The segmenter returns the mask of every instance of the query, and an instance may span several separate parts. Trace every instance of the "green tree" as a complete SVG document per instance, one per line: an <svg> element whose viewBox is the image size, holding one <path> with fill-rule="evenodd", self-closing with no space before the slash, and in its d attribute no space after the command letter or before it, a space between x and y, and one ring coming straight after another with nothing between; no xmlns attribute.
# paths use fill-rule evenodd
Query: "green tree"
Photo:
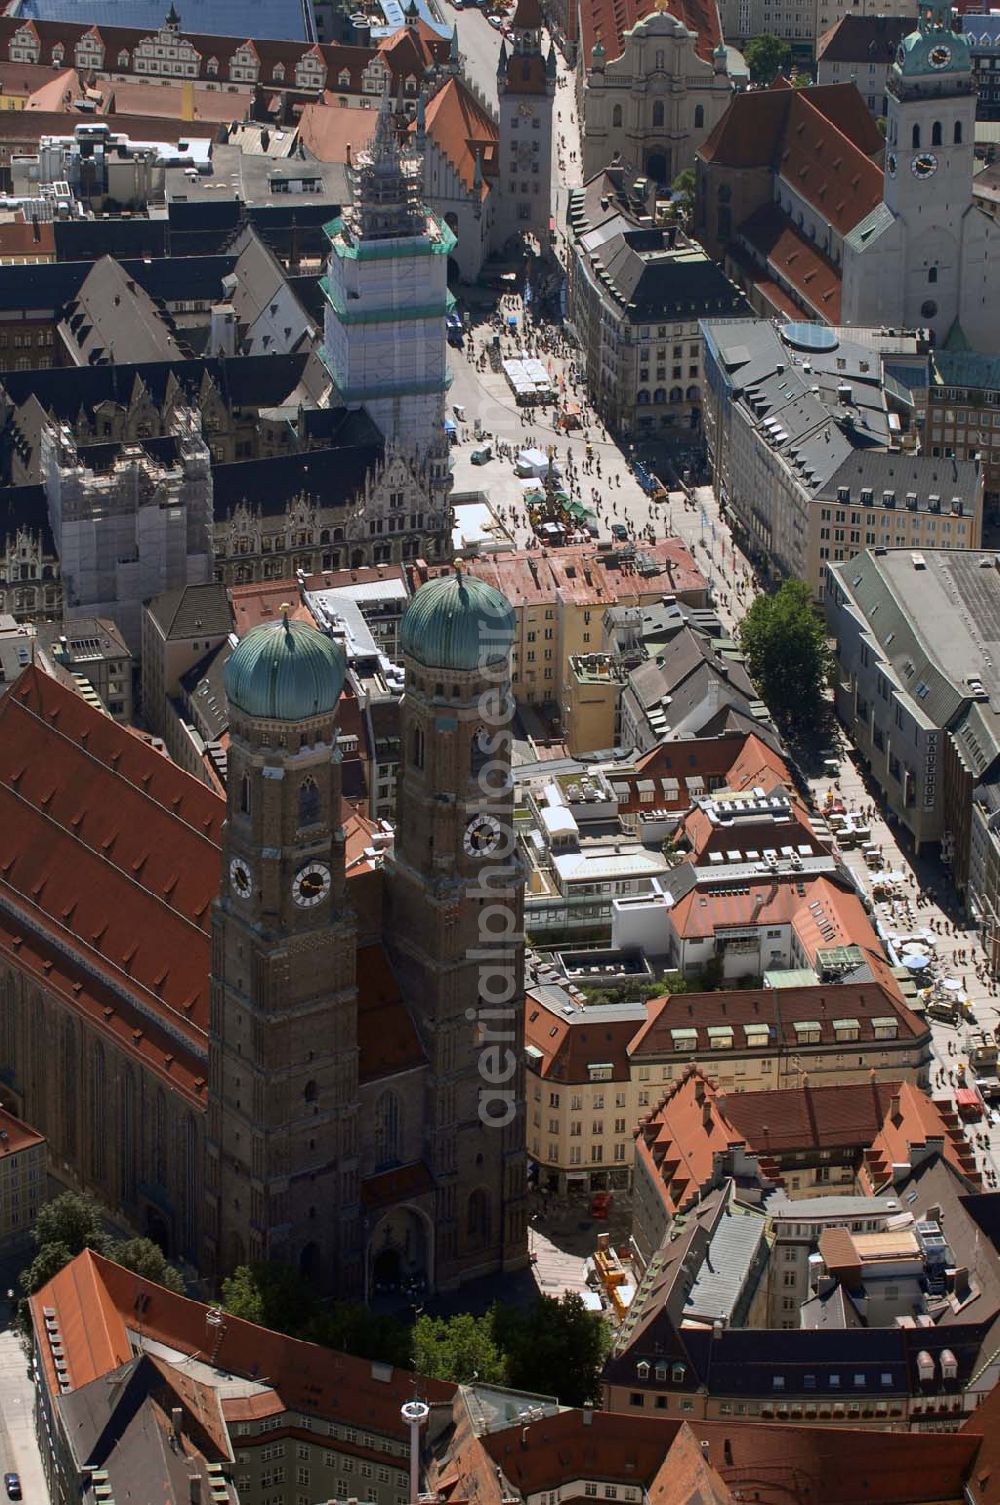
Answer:
<svg viewBox="0 0 1000 1505"><path fill-rule="evenodd" d="M417 1373L457 1383L470 1383L474 1378L484 1383L503 1384L507 1379L507 1364L494 1336L494 1315L492 1311L481 1318L468 1313L460 1313L448 1319L419 1316L413 1334L413 1364Z"/></svg>
<svg viewBox="0 0 1000 1505"><path fill-rule="evenodd" d="M35 1222L33 1237L37 1249L41 1251L46 1245L61 1244L68 1248L71 1259L88 1247L102 1254L108 1254L112 1241L104 1226L104 1216L100 1205L90 1197L67 1191L41 1206Z"/></svg>
<svg viewBox="0 0 1000 1505"><path fill-rule="evenodd" d="M775 720L799 733L814 730L827 712L824 693L833 664L823 624L815 609L807 583L799 580L786 580L774 595L759 594L740 624L739 639L751 675Z"/></svg>
<svg viewBox="0 0 1000 1505"><path fill-rule="evenodd" d="M74 1254L65 1243L53 1242L44 1245L38 1250L30 1264L21 1271L19 1278L20 1284L25 1296L31 1296L57 1275L62 1268L72 1260Z"/></svg>
<svg viewBox="0 0 1000 1505"><path fill-rule="evenodd" d="M493 1309L496 1340L507 1355L508 1383L514 1387L536 1393L551 1394L554 1389L561 1403L573 1407L598 1400L601 1369L610 1345L610 1331L602 1315L587 1310L580 1294L567 1292L560 1299L544 1296L528 1311L498 1306Z"/></svg>
<svg viewBox="0 0 1000 1505"><path fill-rule="evenodd" d="M751 80L756 83L767 85L789 68L791 61L791 46L769 32L748 40L743 52L749 68Z"/></svg>
<svg viewBox="0 0 1000 1505"><path fill-rule="evenodd" d="M407 1323L388 1315L374 1313L364 1305L349 1303L335 1303L323 1310L318 1318L302 1335L326 1346L364 1358L407 1369L412 1363L412 1330Z"/></svg>
<svg viewBox="0 0 1000 1505"><path fill-rule="evenodd" d="M695 169L689 166L676 175L672 183L672 188L679 206L687 216L693 212L695 202L697 181Z"/></svg>
<svg viewBox="0 0 1000 1505"><path fill-rule="evenodd" d="M277 1261L266 1261L238 1267L222 1284L223 1306L234 1315L293 1336L299 1336L307 1326L318 1321L320 1311L318 1299L310 1286L294 1268Z"/></svg>
<svg viewBox="0 0 1000 1505"><path fill-rule="evenodd" d="M111 1259L140 1276L179 1294L184 1294L186 1288L184 1279L180 1271L168 1262L161 1248L149 1238L137 1237L114 1242L108 1252Z"/></svg>

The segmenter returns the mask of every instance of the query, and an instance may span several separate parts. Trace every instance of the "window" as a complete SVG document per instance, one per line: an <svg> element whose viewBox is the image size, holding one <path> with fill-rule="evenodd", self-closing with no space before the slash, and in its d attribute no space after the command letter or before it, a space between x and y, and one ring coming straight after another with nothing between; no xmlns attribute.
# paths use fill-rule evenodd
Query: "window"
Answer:
<svg viewBox="0 0 1000 1505"><path fill-rule="evenodd" d="M375 1160L377 1169L399 1162L400 1116L399 1099L394 1092L387 1090L380 1095L375 1106Z"/></svg>
<svg viewBox="0 0 1000 1505"><path fill-rule="evenodd" d="M664 105L661 99L654 102L652 118L652 122L653 128L662 128L664 124Z"/></svg>
<svg viewBox="0 0 1000 1505"><path fill-rule="evenodd" d="M612 118L612 124L613 128L621 128L623 121L623 113L621 104L617 104L613 107Z"/></svg>
<svg viewBox="0 0 1000 1505"><path fill-rule="evenodd" d="M298 801L298 825L300 829L306 827L318 824L321 818L321 803L319 790L315 781L311 776L307 776L299 786Z"/></svg>
<svg viewBox="0 0 1000 1505"><path fill-rule="evenodd" d="M942 145L942 127L940 121L934 121L932 128L931 146L939 147Z"/></svg>
<svg viewBox="0 0 1000 1505"><path fill-rule="evenodd" d="M912 140L911 144L914 149L919 149L921 144L921 136L919 124L914 124L912 131Z"/></svg>
<svg viewBox="0 0 1000 1505"><path fill-rule="evenodd" d="M694 116L694 126L696 130L704 126L704 107L700 104L696 106Z"/></svg>
<svg viewBox="0 0 1000 1505"><path fill-rule="evenodd" d="M244 773L241 779L240 788L240 803L239 808L241 814L248 815L251 813L251 782L248 774Z"/></svg>
<svg viewBox="0 0 1000 1505"><path fill-rule="evenodd" d="M962 125L961 121L956 121L954 125L954 131L953 140L954 144L962 144Z"/></svg>

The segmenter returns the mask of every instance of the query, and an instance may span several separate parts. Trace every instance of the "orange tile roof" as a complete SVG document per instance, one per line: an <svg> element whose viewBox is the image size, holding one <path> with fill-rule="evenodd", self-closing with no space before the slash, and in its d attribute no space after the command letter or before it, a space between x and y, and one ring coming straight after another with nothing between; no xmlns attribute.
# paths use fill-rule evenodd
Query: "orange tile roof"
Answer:
<svg viewBox="0 0 1000 1505"><path fill-rule="evenodd" d="M73 1388L112 1370L131 1357L128 1329L140 1326L137 1301L142 1296L141 1336L205 1361L206 1350L212 1349L216 1368L236 1376L262 1379L280 1399L282 1410L349 1421L402 1440L405 1434L399 1407L413 1395L413 1374L389 1369L381 1379L369 1361L286 1336L226 1313L220 1328L206 1321L212 1307L173 1293L88 1250L77 1257L30 1300L37 1332L44 1332L43 1308L55 1308ZM429 1404L451 1404L456 1387L436 1380L421 1379L420 1394ZM50 1384L55 1385L54 1372L43 1341L39 1343ZM231 1402L224 1403L224 1413L230 1415Z"/></svg>
<svg viewBox="0 0 1000 1505"><path fill-rule="evenodd" d="M299 139L318 161L329 163L346 163L350 153L360 151L367 147L375 130L378 118L377 112L337 105L337 95L327 93L322 103L310 101L304 105L299 120Z"/></svg>
<svg viewBox="0 0 1000 1505"><path fill-rule="evenodd" d="M872 1081L866 1083L813 1087L806 1080L801 1087L725 1094L723 1100L726 1117L743 1136L749 1149L760 1154L782 1154L813 1149L863 1150L870 1145L900 1084Z"/></svg>
<svg viewBox="0 0 1000 1505"><path fill-rule="evenodd" d="M707 1028L728 1025L735 1031L739 1047L745 1028L768 1026L771 1050L799 1046L795 1022L811 1021L819 1025L821 1045L836 1044L833 1020L848 1017L859 1019L859 1042L864 1048L875 1040L873 1019L893 1017L897 1023L899 1040L928 1038L928 1026L880 982L861 982L772 989L751 989L670 995L646 1004L647 1020L638 1027L628 1049L631 1059L658 1059L679 1053L670 1032L676 1028L696 1032L699 1052L709 1049ZM683 1052L688 1055L696 1054L693 1047Z"/></svg>
<svg viewBox="0 0 1000 1505"><path fill-rule="evenodd" d="M755 734L749 733L743 740L739 754L727 772L726 788L741 793L749 788L761 787L767 793L777 788L793 789L792 779L787 765L781 755Z"/></svg>
<svg viewBox="0 0 1000 1505"><path fill-rule="evenodd" d="M600 1019L591 1014L584 1019L571 1020L545 1002L530 986L527 990L525 1013L525 1042L540 1052L537 1069L542 1076L552 1076L566 1082L589 1081L589 1064L596 1062L612 1064L612 1080L625 1081L629 1079L628 1047L637 1027L635 1019Z"/></svg>
<svg viewBox="0 0 1000 1505"><path fill-rule="evenodd" d="M739 236L764 263L770 273L790 284L799 300L820 318L835 324L840 320L842 284L840 272L818 249L799 232L775 203L761 208L739 227ZM864 215L860 213L838 228L849 229ZM879 182L878 201L881 197L881 175L876 168ZM843 218L854 212L845 208ZM818 205L822 213L826 212L824 206Z"/></svg>
<svg viewBox="0 0 1000 1505"><path fill-rule="evenodd" d="M592 50L598 40L604 45L607 62L621 56L624 50L624 33L650 14L651 7L647 0L583 0L580 9L580 17L584 65L589 66ZM667 10L696 35L696 53L705 61L711 61L713 51L723 39L717 0L669 0Z"/></svg>
<svg viewBox="0 0 1000 1505"><path fill-rule="evenodd" d="M413 1020L402 999L399 986L383 946L377 945L360 948L357 955L359 1080L365 1082L413 1069L424 1064L425 1056Z"/></svg>
<svg viewBox="0 0 1000 1505"><path fill-rule="evenodd" d="M32 1127L4 1109L0 1107L0 1159L9 1154L15 1154L25 1149L47 1143L45 1136Z"/></svg>
<svg viewBox="0 0 1000 1505"><path fill-rule="evenodd" d="M665 1208L671 1216L679 1213L711 1185L716 1172L716 1159L727 1150L745 1144L744 1136L727 1118L725 1108L708 1078L697 1068L690 1066L681 1079L668 1089L658 1105L639 1127L636 1139L636 1157L644 1164Z"/></svg>
<svg viewBox="0 0 1000 1505"><path fill-rule="evenodd" d="M846 233L882 201L884 181L882 167L860 146L815 106L804 91L795 90L784 140L775 167L786 184L808 202L841 233Z"/></svg>
<svg viewBox="0 0 1000 1505"><path fill-rule="evenodd" d="M107 1263L87 1249L62 1269L54 1278L29 1300L33 1324L38 1338L37 1346L50 1391L59 1394L54 1358L49 1344L44 1338L46 1309L55 1309L70 1384L76 1390L125 1363L133 1356L123 1315L113 1300L102 1277L101 1265Z"/></svg>
<svg viewBox="0 0 1000 1505"><path fill-rule="evenodd" d="M38 110L64 113L71 109L74 101L83 95L84 87L74 67L69 67L50 77L48 81L35 89L23 107L27 110Z"/></svg>
<svg viewBox="0 0 1000 1505"><path fill-rule="evenodd" d="M804 1423L785 1425L736 1418L714 1421L645 1417L600 1410L587 1413L576 1409L485 1435L481 1441L492 1461L524 1499L583 1478L637 1485L648 1494L651 1505L669 1505L669 1449L683 1426L688 1428L725 1485L759 1505L783 1505L807 1501L812 1505L913 1505L917 1502L961 1502L981 1441L972 1430L951 1434L893 1432ZM996 1505L998 1494L995 1484L991 1493L978 1496L977 1505ZM698 1499L697 1492L684 1496L687 1503Z"/></svg>
<svg viewBox="0 0 1000 1505"><path fill-rule="evenodd" d="M459 78L451 77L428 102L425 114L426 134L451 164L468 192L473 192L478 152L482 178L480 197L485 198L489 191L488 179L496 176L498 168L498 128L485 109ZM411 132L416 132L416 121L410 125Z"/></svg>
<svg viewBox="0 0 1000 1505"><path fill-rule="evenodd" d="M28 223L22 219L0 224L0 258L9 259L48 257L55 259L55 247L54 226L52 222Z"/></svg>
<svg viewBox="0 0 1000 1505"><path fill-rule="evenodd" d="M710 1460L709 1449L703 1448L702 1443L688 1424L683 1422L669 1448L648 1492L650 1501L660 1505L691 1505L697 1501L699 1505L731 1505L734 1500L743 1498L742 1491L732 1492Z"/></svg>
<svg viewBox="0 0 1000 1505"><path fill-rule="evenodd" d="M910 1164L913 1152L921 1150L931 1141L940 1142L942 1155L955 1170L979 1190L981 1185L974 1152L966 1140L960 1122L948 1102L937 1102L910 1082L903 1082L893 1097L859 1175L860 1182L866 1194L875 1194L892 1178L894 1164Z"/></svg>
<svg viewBox="0 0 1000 1505"><path fill-rule="evenodd" d="M232 586L229 591L235 633L240 638L253 627L263 623L277 620L285 603L292 607L290 617L315 625L313 616L301 600L298 582L294 579L279 580Z"/></svg>
<svg viewBox="0 0 1000 1505"><path fill-rule="evenodd" d="M779 167L781 154L789 136L809 126L813 132L829 124L852 149L869 159L881 154L885 143L861 94L852 82L795 90L786 87L749 91L735 95L730 105L697 154L704 161L734 167Z"/></svg>
<svg viewBox="0 0 1000 1505"><path fill-rule="evenodd" d="M148 996L153 1006L180 1023L207 1029L210 916L220 874L220 834L226 806L208 787L34 666L25 672L0 703L0 818L4 831L0 878L9 901L42 933L63 938L92 961L95 970Z"/></svg>

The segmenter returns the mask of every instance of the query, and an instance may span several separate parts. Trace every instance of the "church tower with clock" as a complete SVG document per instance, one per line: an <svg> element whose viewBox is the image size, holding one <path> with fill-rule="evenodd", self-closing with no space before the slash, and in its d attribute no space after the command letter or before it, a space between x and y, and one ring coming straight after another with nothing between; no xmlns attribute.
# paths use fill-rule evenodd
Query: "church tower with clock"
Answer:
<svg viewBox="0 0 1000 1505"><path fill-rule="evenodd" d="M497 69L499 105L499 150L497 216L494 227L495 250L502 251L511 240L527 233L534 237L543 253L548 246L550 219L552 215L552 159L557 60L553 43L543 57L542 42L543 20L539 0L518 0L511 24L511 50L502 42Z"/></svg>
<svg viewBox="0 0 1000 1505"><path fill-rule="evenodd" d="M402 703L398 818L392 851L362 828L363 851L346 852L337 717L346 668L341 647L313 626L289 618L253 628L235 647L224 670L231 734L220 891L213 910L206 1143L204 1266L217 1277L246 1262L277 1259L346 1299L362 1299L380 1290L447 1288L526 1264L526 1173L523 1086L523 876L513 836L510 659L515 628L512 607L495 589L455 570L420 587L403 617L399 642L407 679Z"/></svg>
<svg viewBox="0 0 1000 1505"><path fill-rule="evenodd" d="M996 277L990 266L1000 252L1000 228L974 202L972 190L977 90L968 41L955 24L950 0L920 0L916 29L901 41L887 80L888 105L883 201L843 238L842 322L931 330L938 344L950 341L992 351L1000 338L1000 309L991 285Z"/></svg>
<svg viewBox="0 0 1000 1505"><path fill-rule="evenodd" d="M286 607L281 621L252 629L234 650L224 671L231 732L222 882L213 917L208 1093L206 1264L222 1273L246 1261L279 1259L326 1283L358 1289L362 1254L357 1163L358 1076L356 922L347 904L336 715L346 670L343 649L313 627L290 619Z"/></svg>
<svg viewBox="0 0 1000 1505"><path fill-rule="evenodd" d="M386 932L405 995L410 997L428 1063L422 1152L433 1184L437 1285L448 1287L479 1275L520 1268L526 1263L526 1172L523 1085L523 875L513 835L510 658L515 629L512 608L499 591L457 569L422 586L402 619L400 642L407 682L401 708L402 750L395 843L386 881Z"/></svg>

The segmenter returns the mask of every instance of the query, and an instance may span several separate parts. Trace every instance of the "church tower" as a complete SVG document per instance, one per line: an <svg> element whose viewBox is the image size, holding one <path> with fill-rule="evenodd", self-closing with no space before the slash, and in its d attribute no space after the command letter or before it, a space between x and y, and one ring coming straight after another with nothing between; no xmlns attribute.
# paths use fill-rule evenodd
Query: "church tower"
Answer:
<svg viewBox="0 0 1000 1505"><path fill-rule="evenodd" d="M435 1286L443 1289L479 1275L522 1267L526 1262L526 1174L523 1087L523 877L513 837L510 658L515 628L512 608L499 591L458 570L422 585L402 618L400 644L406 678L401 710L402 753L394 852L387 865L387 941L428 1062L424 1108L424 1159L435 1189Z"/></svg>
<svg viewBox="0 0 1000 1505"><path fill-rule="evenodd" d="M498 211L494 229L495 250L501 251L510 239L527 233L534 236L542 253L547 252L552 211L552 156L557 60L553 43L544 58L542 48L542 17L539 0L519 0L511 23L512 45L509 54L505 41L501 45L497 74L499 105L499 142Z"/></svg>
<svg viewBox="0 0 1000 1505"><path fill-rule="evenodd" d="M388 93L384 94L370 147L356 156L349 169L353 203L330 228L331 247L324 287L326 302L323 355L339 398L348 406L364 406L385 437L388 449L426 462L431 489L443 511L450 486L448 443L444 428L447 369L445 317L455 303L448 290L448 259L456 240L451 230L422 203L422 162L399 144Z"/></svg>
<svg viewBox="0 0 1000 1505"><path fill-rule="evenodd" d="M961 316L962 287L968 256L962 221L973 209L972 190L977 92L967 39L953 28L951 0L922 0L916 29L902 40L887 80L888 111L886 141L884 204L902 223L905 245L903 266L896 269L903 282L903 327L931 327L942 340Z"/></svg>
<svg viewBox="0 0 1000 1505"><path fill-rule="evenodd" d="M233 651L225 670L231 734L222 881L213 916L211 1017L209 1037L208 1192L208 1268L220 1275L243 1262L275 1258L294 1265L320 1286L358 1293L362 1286L356 1132L358 1068L355 920L346 905L337 709L345 674L344 652L325 635L307 624L290 620L285 607L282 621L253 628Z"/></svg>

